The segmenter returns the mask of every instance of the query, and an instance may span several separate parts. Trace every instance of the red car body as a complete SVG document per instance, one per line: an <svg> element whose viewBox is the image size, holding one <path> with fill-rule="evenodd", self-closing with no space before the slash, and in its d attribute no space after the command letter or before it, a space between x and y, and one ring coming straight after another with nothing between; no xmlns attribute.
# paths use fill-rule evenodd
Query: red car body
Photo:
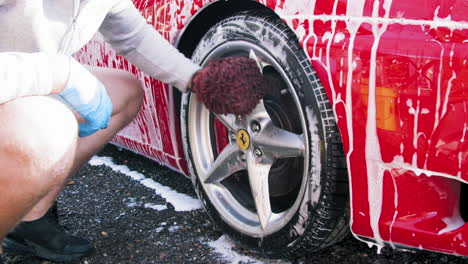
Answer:
<svg viewBox="0 0 468 264"><path fill-rule="evenodd" d="M467 102L468 92L468 0L337 0L331 1L309 0L262 0L255 3L244 1L246 8L271 9L292 29L322 81L333 108L342 139L348 167L351 205L350 224L352 233L359 239L382 246L384 243L468 256L468 226L463 218L466 201L462 186L468 181L468 106ZM143 82L146 94L140 115L114 138L113 143L151 158L184 174L188 174L181 139L177 91L143 74L114 53L98 36L76 56L83 62L101 66L120 68L131 71ZM191 34L203 34L203 28L195 25L207 20L207 15L218 13L206 23L211 24L219 17L227 16L230 11L222 10L224 4L233 1L185 0L133 0L151 25L182 51L188 51L193 44ZM242 3L235 6L242 11Z"/></svg>

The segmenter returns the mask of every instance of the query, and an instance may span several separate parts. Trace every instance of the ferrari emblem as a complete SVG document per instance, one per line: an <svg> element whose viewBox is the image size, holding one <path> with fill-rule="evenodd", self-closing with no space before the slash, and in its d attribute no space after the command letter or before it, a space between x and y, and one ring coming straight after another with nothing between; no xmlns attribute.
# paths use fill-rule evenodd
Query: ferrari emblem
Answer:
<svg viewBox="0 0 468 264"><path fill-rule="evenodd" d="M250 139L249 135L246 130L242 129L237 132L236 141L237 143L240 148L245 150L249 148L250 144Z"/></svg>

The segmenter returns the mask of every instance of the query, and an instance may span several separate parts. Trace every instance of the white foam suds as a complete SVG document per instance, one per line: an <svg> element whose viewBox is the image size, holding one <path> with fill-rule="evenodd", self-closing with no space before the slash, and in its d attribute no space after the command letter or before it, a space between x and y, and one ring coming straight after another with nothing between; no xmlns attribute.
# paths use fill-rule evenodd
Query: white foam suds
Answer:
<svg viewBox="0 0 468 264"><path fill-rule="evenodd" d="M435 115L434 120L433 133L435 132L439 124L440 119L439 114L440 114L441 94L442 79L443 73L443 59L445 50L441 43L437 41L435 41L441 48L439 63L439 72L437 80L437 91L436 96Z"/></svg>
<svg viewBox="0 0 468 264"><path fill-rule="evenodd" d="M468 21L438 20L440 21L430 20L425 20L411 19L401 18L377 17L360 16L338 15L288 15L281 18L286 19L306 19L310 20L331 21L342 21L347 22L352 21L356 23L381 24L385 24L389 25L394 24L406 25L423 26L428 26L432 28L446 27L452 30L457 29L468 29Z"/></svg>
<svg viewBox="0 0 468 264"><path fill-rule="evenodd" d="M424 175L428 177L434 176L438 176L455 180L461 181L465 183L468 183L468 182L463 179L453 175L445 173L433 171L425 169L421 169L417 167L416 168L413 164L405 163L404 160L403 156L397 155L397 157L396 155L391 163L387 163L384 165L390 168L395 168L399 169L413 172L416 176L419 176Z"/></svg>
<svg viewBox="0 0 468 264"><path fill-rule="evenodd" d="M312 156L310 166L310 170L309 174L311 178L310 181L310 195L311 199L310 201L314 206L318 203L321 193L321 174L320 176L321 168L320 154L321 152L320 147L321 147L320 143L320 139L318 133L318 122L317 118L310 107L306 107L306 114L309 120L309 131L311 138L311 150Z"/></svg>
<svg viewBox="0 0 468 264"><path fill-rule="evenodd" d="M450 232L457 229L461 227L465 224L464 220L458 215L456 215L452 217L443 217L442 220L446 225L446 227L442 229L438 232L438 235L444 234L445 233Z"/></svg>
<svg viewBox="0 0 468 264"><path fill-rule="evenodd" d="M324 42L324 43L329 41L331 40L333 36L332 32L325 32L322 38L322 42Z"/></svg>
<svg viewBox="0 0 468 264"><path fill-rule="evenodd" d="M128 200L127 205L127 207L133 208L131 207L137 207L141 205L141 203L137 202L136 199L137 198L131 197L127 199L123 199L126 200Z"/></svg>
<svg viewBox="0 0 468 264"><path fill-rule="evenodd" d="M153 209L159 211L166 210L167 208L168 207L164 204L145 203L141 202L142 201L137 201L137 198L130 197L130 198L124 200L128 200L127 205L127 207L132 208L138 207L147 208Z"/></svg>
<svg viewBox="0 0 468 264"><path fill-rule="evenodd" d="M374 23L372 25L372 29L374 40L371 50L369 77L367 118L366 125L365 150L365 157L367 170L368 192L368 197L370 220L370 225L372 230L378 253L379 253L384 245L380 234L379 223L382 210L383 196L383 177L386 169L382 166L382 160L379 139L377 135L377 126L376 122L377 118L376 109L376 84L377 64L376 66L377 51L381 37L385 32L388 26L387 23ZM389 16L392 0L384 0L383 5L385 12L385 19ZM374 3L372 17L378 19L378 12L380 5L380 1L376 0Z"/></svg>
<svg viewBox="0 0 468 264"><path fill-rule="evenodd" d="M445 18L439 17L439 11L441 6L440 5L435 9L434 16L434 21L451 21L451 16L449 15L446 17Z"/></svg>
<svg viewBox="0 0 468 264"><path fill-rule="evenodd" d="M328 41L327 42L326 48L325 67L327 75L328 80L328 84L330 88L332 99L333 97L333 106L332 104L333 111L336 115L337 111L336 108L338 103L336 90L335 87L335 83L334 85L331 69L332 69L331 64L331 56L330 56L333 39L335 35L336 31L336 29L337 21L333 19L330 20L331 24L331 28L330 37ZM333 6L332 12L332 16L333 18L336 14L338 5L338 0L335 0ZM329 32L325 33L326 34Z"/></svg>
<svg viewBox="0 0 468 264"><path fill-rule="evenodd" d="M356 62L353 58L353 54L356 34L361 24L359 21L348 21L347 26L350 36L347 54L347 59L348 67L347 71L346 92L345 104L346 118L346 123L348 135L348 151L346 154L347 167L351 168L351 156L354 150L354 145L353 112L352 88L353 72L357 66ZM365 1L366 0L350 0L347 5L346 14L349 16L362 17ZM351 231L353 224L353 197L352 188L349 188L350 192L350 223ZM348 180L350 184L352 181L352 174L350 169L348 169ZM362 241L353 231L352 233L354 237Z"/></svg>
<svg viewBox="0 0 468 264"><path fill-rule="evenodd" d="M168 206L160 204L146 203L145 205L144 203L144 208L148 208L153 209L159 211L166 210Z"/></svg>
<svg viewBox="0 0 468 264"><path fill-rule="evenodd" d="M219 239L215 241L207 242L210 247L213 248L214 252L220 255L220 257L224 262L232 264L289 264L290 262L279 260L272 260L260 259L239 254L232 248L236 248L235 244L231 241L224 235L219 238Z"/></svg>
<svg viewBox="0 0 468 264"><path fill-rule="evenodd" d="M447 86L447 90L445 94L444 102L442 110L441 117L442 118L444 117L447 111L448 106L449 102L449 95L450 95L453 84L453 82L456 78L457 76L455 72L453 71L452 70L452 75L448 82Z"/></svg>
<svg viewBox="0 0 468 264"><path fill-rule="evenodd" d="M468 246L464 238L463 239L463 235L461 231L460 233L458 233L455 237L454 235L453 241L461 241L459 245L466 248Z"/></svg>
<svg viewBox="0 0 468 264"><path fill-rule="evenodd" d="M390 225L389 232L389 241L390 245L394 250L396 247L392 240L392 233L394 224L398 215L398 187L396 182L395 177L392 173L391 175L394 188L394 213L392 221Z"/></svg>
<svg viewBox="0 0 468 264"><path fill-rule="evenodd" d="M458 157L458 169L457 178L462 178L461 171L462 173L462 164L464 160L464 152L460 151L459 150ZM466 135L467 128L467 124L468 123L464 122L463 126L463 132L459 141L462 146ZM467 108L466 104L463 104L465 115L467 112Z"/></svg>
<svg viewBox="0 0 468 264"><path fill-rule="evenodd" d="M412 108L413 111L410 111L410 115L411 113L414 115L413 122L413 145L414 151L413 155L412 162L414 166L417 166L418 162L418 157L417 153L418 145L419 133L418 135L419 126L419 122L421 103L421 99L420 101L421 95L421 90L422 90L420 86L418 86L417 91L417 95L416 108ZM439 110L435 111L438 112L438 111Z"/></svg>
<svg viewBox="0 0 468 264"><path fill-rule="evenodd" d="M305 37L303 43L309 43L307 42L311 39L309 38L314 38L312 52L312 56L308 53L310 52L306 52L306 54L309 59L310 60L319 58L316 55L316 50L318 39L317 35L316 35L314 30L313 21L311 25L309 28L309 35ZM308 1L302 1L305 2L309 2L310 4L309 8L305 10L309 10L310 14L314 14L315 12L315 10L316 0L312 0Z"/></svg>
<svg viewBox="0 0 468 264"><path fill-rule="evenodd" d="M343 33L339 32L335 34L334 43L339 43L344 40L345 36Z"/></svg>
<svg viewBox="0 0 468 264"><path fill-rule="evenodd" d="M109 167L113 170L128 176L134 180L155 191L156 195L157 194L173 205L175 211L191 211L201 209L202 205L200 201L185 194L180 193L160 184L152 179L146 177L142 174L138 172L130 170L127 166L123 165L118 165L113 162L111 157L104 157L94 156L89 162L90 165L95 166L104 165Z"/></svg>
<svg viewBox="0 0 468 264"><path fill-rule="evenodd" d="M168 228L169 233L170 232L174 232L179 230L182 229L182 226L181 226L175 225L177 226L172 226Z"/></svg>
<svg viewBox="0 0 468 264"><path fill-rule="evenodd" d="M277 1L277 6L275 7L275 11L278 15L282 16L292 14L298 14L304 12L306 9L308 13L312 11L312 15L315 7L315 0L300 1L294 0L285 0L283 4L281 1ZM280 4L281 2L281 6L280 8Z"/></svg>

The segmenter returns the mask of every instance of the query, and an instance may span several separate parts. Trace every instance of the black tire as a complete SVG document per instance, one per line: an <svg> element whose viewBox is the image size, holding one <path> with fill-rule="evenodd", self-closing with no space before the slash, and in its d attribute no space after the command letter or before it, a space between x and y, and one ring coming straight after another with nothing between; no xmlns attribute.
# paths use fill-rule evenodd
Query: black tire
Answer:
<svg viewBox="0 0 468 264"><path fill-rule="evenodd" d="M287 105L291 100L296 103L297 111L288 106L286 112L291 116L303 116L302 128L290 128L304 135L307 152L302 160L295 158L284 163L297 162L294 164L308 164L308 167L301 170L293 170L289 167L285 176L291 179L298 179L294 191L286 190L278 196L282 199L288 195L297 194L296 198L291 198L290 208L298 207L292 212L286 223L280 225L278 230L265 234L245 231L220 212L211 200L200 180L197 162L197 157L207 153L196 153L198 147L202 142L194 142L197 137L191 136L196 128L194 108L196 97L190 94L184 95L181 116L185 153L195 189L208 214L219 229L243 247L268 257L281 258L295 257L324 248L337 242L348 234L348 218L349 200L347 170L341 140L332 109L327 98L325 91L309 61L297 42L296 37L286 25L276 17L256 11L248 11L228 18L213 26L204 36L194 52L193 61L202 64L216 56L246 56L244 50L236 51L236 45L228 45L240 40L245 46L253 45L273 58L275 65L279 66L286 77L281 80L288 79L292 86L289 94L297 96L277 105ZM266 66L263 70L266 79L270 79L271 93L277 94L275 89L284 89L278 86L278 71L268 76L268 71L275 72L275 66ZM215 159L217 154L213 147L213 155ZM293 117L291 123L295 122L296 117ZM301 172L291 176L292 172ZM226 46L225 51L219 49ZM313 126L317 129L308 129ZM314 170L320 171L314 174Z"/></svg>

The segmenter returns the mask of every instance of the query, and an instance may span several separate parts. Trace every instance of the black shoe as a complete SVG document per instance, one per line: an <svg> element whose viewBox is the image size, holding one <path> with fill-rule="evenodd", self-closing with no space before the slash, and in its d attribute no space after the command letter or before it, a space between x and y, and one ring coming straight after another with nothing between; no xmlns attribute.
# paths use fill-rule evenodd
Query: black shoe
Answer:
<svg viewBox="0 0 468 264"><path fill-rule="evenodd" d="M82 257L90 255L94 252L94 247L88 240L78 237L65 234L60 228L57 222L52 220L49 213L43 217L34 221L22 222L15 227L4 239L2 245L5 252L10 254L31 255L54 261L68 262L77 260Z"/></svg>
<svg viewBox="0 0 468 264"><path fill-rule="evenodd" d="M58 210L58 206L57 201L55 201L50 208L43 217L47 219L47 220L58 225L59 221Z"/></svg>

